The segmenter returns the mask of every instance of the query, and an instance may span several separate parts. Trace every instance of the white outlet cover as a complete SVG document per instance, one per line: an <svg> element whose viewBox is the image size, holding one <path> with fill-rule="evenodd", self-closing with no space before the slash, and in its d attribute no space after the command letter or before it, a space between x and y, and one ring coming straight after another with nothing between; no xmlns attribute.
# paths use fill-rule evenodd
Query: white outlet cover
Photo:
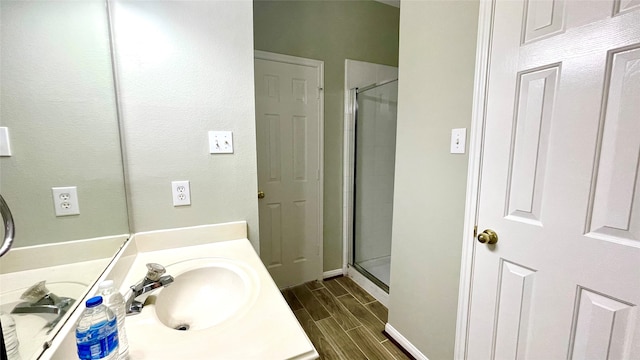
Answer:
<svg viewBox="0 0 640 360"><path fill-rule="evenodd" d="M57 217L75 215L79 215L80 213L79 204L76 185L69 187L53 187L52 190L53 200L55 213Z"/></svg>
<svg viewBox="0 0 640 360"><path fill-rule="evenodd" d="M451 138L450 153L455 154L465 154L466 134L466 128L459 128L457 129L452 129Z"/></svg>
<svg viewBox="0 0 640 360"><path fill-rule="evenodd" d="M211 154L229 154L234 152L233 147L233 131L208 131L209 143L209 149Z"/></svg>
<svg viewBox="0 0 640 360"><path fill-rule="evenodd" d="M172 193L173 205L174 207L181 206L186 206L191 205L190 198L190 185L188 180L186 181L172 181Z"/></svg>

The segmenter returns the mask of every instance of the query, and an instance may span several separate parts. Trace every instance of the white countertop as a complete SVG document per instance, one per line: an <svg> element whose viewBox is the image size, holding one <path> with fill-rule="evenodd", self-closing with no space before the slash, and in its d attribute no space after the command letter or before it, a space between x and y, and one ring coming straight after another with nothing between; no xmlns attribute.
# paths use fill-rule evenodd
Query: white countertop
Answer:
<svg viewBox="0 0 640 360"><path fill-rule="evenodd" d="M9 315L16 305L23 302L20 297L27 288L45 279L47 289L57 295L71 298L76 300L84 297L89 288L89 284L93 283L101 272L109 264L109 259L102 259L55 266L38 269L33 269L0 275L0 282L2 290L0 297L0 310ZM15 322L18 339L20 343L19 352L23 359L36 359L42 351L43 344L54 336L58 328L62 326L64 319L50 333L47 324L58 316L53 314L11 314Z"/></svg>
<svg viewBox="0 0 640 360"><path fill-rule="evenodd" d="M41 245L14 248L4 256L0 262L0 310L9 315L16 305L24 301L19 298L23 292L36 283L45 280L47 289L58 296L71 298L80 301L90 290L90 285L94 283L109 264L113 256L130 235L124 234L104 237ZM43 350L44 344L50 341L66 322L66 315L52 330L46 325L57 317L52 314L10 314L16 324L16 331L20 345L19 352L23 360L38 359ZM77 305L72 304L71 312Z"/></svg>
<svg viewBox="0 0 640 360"><path fill-rule="evenodd" d="M248 306L218 325L203 330L180 331L172 329L162 324L156 315L154 304L145 305L140 314L126 317L126 327L131 360L192 359L265 359L317 359L318 354L292 312L247 238L227 240L220 240L220 236L210 242L205 241L209 229L200 227L195 230L189 229L158 233L139 236L135 256L121 256L106 274L104 278L114 278L124 295L130 286L136 283L146 275L146 263L153 262L166 266L167 274L171 275L172 264L185 260L207 258L223 258L238 262L250 272L257 290ZM57 341L56 348L45 354L44 359L76 359L73 328L68 327L66 337ZM126 262L126 272L118 268L118 262ZM210 228L218 232L223 224ZM159 289L151 294L159 296L163 290ZM184 245L171 249L171 243ZM139 248L147 251L138 252Z"/></svg>

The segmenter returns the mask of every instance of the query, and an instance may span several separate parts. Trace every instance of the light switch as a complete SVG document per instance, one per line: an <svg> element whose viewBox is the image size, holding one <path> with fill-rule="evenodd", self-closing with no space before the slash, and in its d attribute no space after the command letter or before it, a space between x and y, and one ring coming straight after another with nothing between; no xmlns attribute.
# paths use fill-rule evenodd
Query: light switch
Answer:
<svg viewBox="0 0 640 360"><path fill-rule="evenodd" d="M9 139L9 132L7 127L0 127L0 156L11 156L11 149Z"/></svg>
<svg viewBox="0 0 640 360"><path fill-rule="evenodd" d="M233 133L230 131L208 131L209 140L210 154L233 153Z"/></svg>
<svg viewBox="0 0 640 360"><path fill-rule="evenodd" d="M452 129L451 138L450 153L455 154L465 154L466 134L466 128L459 128L457 129Z"/></svg>

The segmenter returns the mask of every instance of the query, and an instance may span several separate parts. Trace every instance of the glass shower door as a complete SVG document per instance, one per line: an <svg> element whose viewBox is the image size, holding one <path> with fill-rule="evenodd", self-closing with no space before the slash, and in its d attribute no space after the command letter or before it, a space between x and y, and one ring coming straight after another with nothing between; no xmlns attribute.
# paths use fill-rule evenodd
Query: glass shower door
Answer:
<svg viewBox="0 0 640 360"><path fill-rule="evenodd" d="M357 108L355 126L355 145L354 158L355 163L353 211L353 264L356 269L387 292L390 276L391 230L392 224L397 115L397 80L381 85L368 87L356 92Z"/></svg>

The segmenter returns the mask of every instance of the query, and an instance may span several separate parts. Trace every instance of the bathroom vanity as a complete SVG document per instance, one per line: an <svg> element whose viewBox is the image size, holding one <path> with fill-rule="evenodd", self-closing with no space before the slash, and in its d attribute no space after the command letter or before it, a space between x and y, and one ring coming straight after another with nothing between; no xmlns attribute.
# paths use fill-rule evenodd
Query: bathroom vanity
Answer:
<svg viewBox="0 0 640 360"><path fill-rule="evenodd" d="M159 263L165 267L167 275L173 276L174 280L170 285L147 293L141 313L126 317L126 328L131 359L317 359L318 354L291 311L247 238L245 221L133 234L97 281L112 279L126 297L130 287L145 277L147 263ZM51 342L51 346L38 358L66 360L77 358L74 333L76 321L84 309L84 300L96 293L98 285L94 285L71 316Z"/></svg>

